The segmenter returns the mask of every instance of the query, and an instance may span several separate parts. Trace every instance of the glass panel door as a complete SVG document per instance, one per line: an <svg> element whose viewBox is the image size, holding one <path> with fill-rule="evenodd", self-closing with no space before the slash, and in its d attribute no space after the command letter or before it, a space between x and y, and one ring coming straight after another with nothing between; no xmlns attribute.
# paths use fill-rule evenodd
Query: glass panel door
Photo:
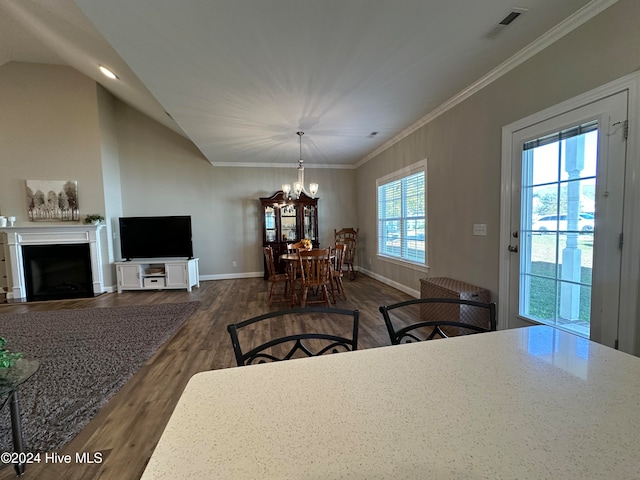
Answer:
<svg viewBox="0 0 640 480"><path fill-rule="evenodd" d="M282 237L281 241L286 242L296 242L300 240L298 237L298 208L296 205L288 204L280 207L281 221L281 227Z"/></svg>
<svg viewBox="0 0 640 480"><path fill-rule="evenodd" d="M265 238L266 242L275 242L277 239L277 232L275 212L275 208L272 206L267 206L264 213L265 217Z"/></svg>
<svg viewBox="0 0 640 480"><path fill-rule="evenodd" d="M593 253L594 223L597 151L598 135L596 121L574 129L557 132L550 136L525 143L522 155L522 206L520 288L519 314L524 317L560 326L589 337Z"/></svg>
<svg viewBox="0 0 640 480"><path fill-rule="evenodd" d="M513 133L512 142L514 163L512 169L511 232L509 286L509 327L516 327L542 323L566 330L615 348L618 335L621 262L621 241L623 229L624 183L626 156L624 130L627 108L627 93L622 92L554 116Z"/></svg>
<svg viewBox="0 0 640 480"><path fill-rule="evenodd" d="M315 206L311 205L305 205L303 210L304 224L304 237L313 241L317 240L315 237L316 226L315 225Z"/></svg>

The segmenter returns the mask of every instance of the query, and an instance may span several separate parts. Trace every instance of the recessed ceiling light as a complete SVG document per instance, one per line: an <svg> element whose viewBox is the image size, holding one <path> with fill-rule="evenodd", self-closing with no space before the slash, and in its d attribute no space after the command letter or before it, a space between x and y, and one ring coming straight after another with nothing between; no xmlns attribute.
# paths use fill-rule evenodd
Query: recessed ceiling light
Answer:
<svg viewBox="0 0 640 480"><path fill-rule="evenodd" d="M118 78L117 75L110 70L106 67L101 65L99 65L99 69L102 73L102 74L111 79L116 79Z"/></svg>

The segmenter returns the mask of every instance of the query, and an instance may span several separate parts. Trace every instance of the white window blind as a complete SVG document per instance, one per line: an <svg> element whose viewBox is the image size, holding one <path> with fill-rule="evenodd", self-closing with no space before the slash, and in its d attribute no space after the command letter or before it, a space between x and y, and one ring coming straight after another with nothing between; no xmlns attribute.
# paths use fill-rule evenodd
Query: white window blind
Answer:
<svg viewBox="0 0 640 480"><path fill-rule="evenodd" d="M378 181L378 254L396 259L424 265L426 261L426 214L425 175L424 166L421 171L392 179L383 179Z"/></svg>

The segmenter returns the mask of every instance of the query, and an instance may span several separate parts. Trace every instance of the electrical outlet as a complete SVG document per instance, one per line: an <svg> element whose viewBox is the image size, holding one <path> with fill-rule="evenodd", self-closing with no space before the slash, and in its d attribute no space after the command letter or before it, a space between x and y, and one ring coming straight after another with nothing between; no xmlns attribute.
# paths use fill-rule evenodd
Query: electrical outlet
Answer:
<svg viewBox="0 0 640 480"><path fill-rule="evenodd" d="M237 267L237 262L234 260L232 263L232 265L234 268Z"/></svg>
<svg viewBox="0 0 640 480"><path fill-rule="evenodd" d="M487 225L485 224L474 224L473 227L473 235L476 236L486 236L487 234Z"/></svg>

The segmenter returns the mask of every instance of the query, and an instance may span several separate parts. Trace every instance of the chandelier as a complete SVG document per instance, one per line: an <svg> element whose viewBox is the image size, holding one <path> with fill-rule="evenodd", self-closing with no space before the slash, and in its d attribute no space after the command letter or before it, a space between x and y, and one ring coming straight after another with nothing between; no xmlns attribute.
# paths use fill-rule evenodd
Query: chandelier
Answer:
<svg viewBox="0 0 640 480"><path fill-rule="evenodd" d="M302 192L315 198L319 186L318 183L310 183L308 193L305 189L304 182L304 172L301 143L304 132L299 131L295 133L299 136L299 143L300 157L298 163L298 176L297 181L293 183L293 192L299 199ZM282 184L282 190L287 198L291 198L290 194L292 190L291 184Z"/></svg>

